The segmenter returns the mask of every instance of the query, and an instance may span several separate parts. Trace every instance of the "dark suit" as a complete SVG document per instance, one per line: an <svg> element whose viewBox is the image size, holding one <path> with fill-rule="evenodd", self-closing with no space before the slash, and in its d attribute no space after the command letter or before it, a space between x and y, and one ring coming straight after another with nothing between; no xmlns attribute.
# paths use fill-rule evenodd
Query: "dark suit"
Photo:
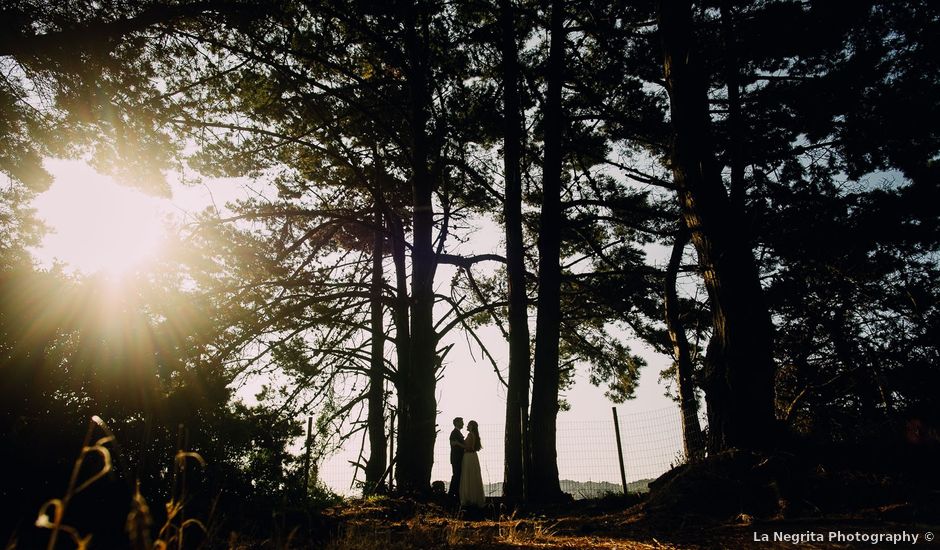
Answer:
<svg viewBox="0 0 940 550"><path fill-rule="evenodd" d="M463 456L464 452L462 445L464 439L459 429L456 428L450 433L449 440L451 446L450 455L450 460L453 471L453 475L450 484L448 494L455 497L459 498L459 489ZM460 445L457 446L453 445L456 443Z"/></svg>

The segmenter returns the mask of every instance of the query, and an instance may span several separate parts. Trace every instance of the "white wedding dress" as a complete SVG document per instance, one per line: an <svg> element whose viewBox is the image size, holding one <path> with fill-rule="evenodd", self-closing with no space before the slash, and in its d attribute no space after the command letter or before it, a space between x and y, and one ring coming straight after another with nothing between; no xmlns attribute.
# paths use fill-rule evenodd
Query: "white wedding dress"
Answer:
<svg viewBox="0 0 940 550"><path fill-rule="evenodd" d="M480 465L479 459L476 451L470 449L478 448L479 444L476 437L473 433L469 433L464 441L465 449L463 456L459 492L460 502L462 506L470 506L483 507L485 504L485 497Z"/></svg>

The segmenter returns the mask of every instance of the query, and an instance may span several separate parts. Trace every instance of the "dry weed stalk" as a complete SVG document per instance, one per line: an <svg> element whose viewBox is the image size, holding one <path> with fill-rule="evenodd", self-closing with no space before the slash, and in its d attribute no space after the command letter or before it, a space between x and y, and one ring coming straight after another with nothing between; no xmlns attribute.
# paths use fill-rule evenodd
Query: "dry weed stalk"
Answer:
<svg viewBox="0 0 940 550"><path fill-rule="evenodd" d="M63 523L65 513L72 498L112 470L111 453L105 445L115 440L114 435L101 418L95 414L91 419L80 453L74 464L67 489L64 496L60 499L50 499L42 505L35 523L37 527L52 530L46 550L52 550L55 546L59 532L65 532L70 536L79 550L87 550L92 537L91 533L83 536L73 527ZM86 456L97 454L101 457L103 464L100 470L79 484L79 475ZM92 444L92 439L97 425L106 435L98 439Z"/></svg>
<svg viewBox="0 0 940 550"><path fill-rule="evenodd" d="M152 550L152 544L150 541L150 528L152 524L152 518L149 507L146 501L140 491L140 481L136 480L135 492L132 498L131 506L131 510L128 515L125 525L125 529L128 534L132 547L136 550Z"/></svg>
<svg viewBox="0 0 940 550"><path fill-rule="evenodd" d="M37 527L52 530L46 550L54 550L60 532L68 534L76 545L78 550L88 550L93 534L83 535L74 527L62 522L72 498L90 486L113 470L111 451L104 445L117 443L113 433L99 416L95 415L91 419L80 453L74 464L64 497L50 499L41 506L35 523ZM179 449L174 458L173 481L173 493L170 500L166 505L167 517L154 542L149 541L152 518L149 507L140 490L140 480L136 481L135 489L125 527L134 550L169 550L173 548L182 549L184 544L184 533L187 527L196 526L205 534L209 532L201 520L193 518L185 519L186 485L185 473L187 460L194 460L202 467L206 467L206 462L199 453ZM88 455L98 455L102 461L102 467L87 479L79 482L79 475ZM92 442L97 426L105 435ZM16 540L11 540L6 549L15 548Z"/></svg>
<svg viewBox="0 0 940 550"><path fill-rule="evenodd" d="M186 464L189 459L195 460L202 467L206 467L206 462L199 453L190 451L178 450L175 456L174 465L174 493L166 504L167 520L161 528L153 545L153 550L168 550L174 547L181 550L184 546L184 537L186 528L192 526L198 527L204 535L208 535L208 530L201 520L193 518L185 519L186 487ZM176 494L177 480L179 478L179 494Z"/></svg>

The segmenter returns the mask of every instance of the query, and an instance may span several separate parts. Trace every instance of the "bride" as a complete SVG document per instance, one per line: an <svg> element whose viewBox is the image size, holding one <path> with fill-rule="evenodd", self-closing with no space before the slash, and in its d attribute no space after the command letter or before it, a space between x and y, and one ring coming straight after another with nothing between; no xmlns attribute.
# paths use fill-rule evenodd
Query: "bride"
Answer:
<svg viewBox="0 0 940 550"><path fill-rule="evenodd" d="M477 422L471 420L467 425L468 433L463 443L464 451L462 463L459 491L460 502L462 506L484 507L485 503L485 497L480 465L477 453L482 447L478 430Z"/></svg>

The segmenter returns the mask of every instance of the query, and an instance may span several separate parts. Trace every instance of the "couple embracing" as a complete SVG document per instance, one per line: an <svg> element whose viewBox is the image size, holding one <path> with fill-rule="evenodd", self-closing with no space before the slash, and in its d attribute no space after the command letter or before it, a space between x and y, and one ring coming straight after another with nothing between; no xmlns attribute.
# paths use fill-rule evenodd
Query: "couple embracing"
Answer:
<svg viewBox="0 0 940 550"><path fill-rule="evenodd" d="M453 475L448 493L454 497L459 497L461 506L483 507L485 503L485 497L479 459L476 453L482 448L477 423L472 420L467 424L468 433L465 438L461 432L464 425L462 417L456 417L453 421L454 429L451 433L449 439L451 449L450 458L453 470Z"/></svg>

